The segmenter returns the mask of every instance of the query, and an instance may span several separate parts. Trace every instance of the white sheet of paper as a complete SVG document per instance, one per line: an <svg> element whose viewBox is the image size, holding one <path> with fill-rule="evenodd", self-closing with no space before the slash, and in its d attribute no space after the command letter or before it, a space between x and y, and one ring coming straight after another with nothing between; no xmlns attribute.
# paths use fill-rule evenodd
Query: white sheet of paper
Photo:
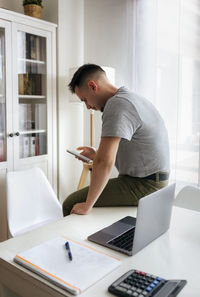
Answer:
<svg viewBox="0 0 200 297"><path fill-rule="evenodd" d="M15 261L59 285L74 294L80 293L99 280L120 265L120 261L101 252L93 249L89 247L65 238L63 237L57 237L16 255ZM66 240L69 242L73 258L70 262L65 245Z"/></svg>

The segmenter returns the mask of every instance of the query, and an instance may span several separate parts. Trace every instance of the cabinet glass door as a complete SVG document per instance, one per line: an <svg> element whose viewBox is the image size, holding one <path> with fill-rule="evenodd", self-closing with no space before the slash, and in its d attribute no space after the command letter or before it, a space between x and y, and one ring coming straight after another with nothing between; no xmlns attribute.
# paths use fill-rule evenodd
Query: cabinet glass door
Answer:
<svg viewBox="0 0 200 297"><path fill-rule="evenodd" d="M19 116L19 157L24 158L47 154L47 115L46 92L46 38L32 34L26 33L18 30L17 36L18 42L18 94L19 102L18 100Z"/></svg>
<svg viewBox="0 0 200 297"><path fill-rule="evenodd" d="M6 98L5 89L5 30L4 28L0 28L0 162L6 161L6 103L5 96Z"/></svg>

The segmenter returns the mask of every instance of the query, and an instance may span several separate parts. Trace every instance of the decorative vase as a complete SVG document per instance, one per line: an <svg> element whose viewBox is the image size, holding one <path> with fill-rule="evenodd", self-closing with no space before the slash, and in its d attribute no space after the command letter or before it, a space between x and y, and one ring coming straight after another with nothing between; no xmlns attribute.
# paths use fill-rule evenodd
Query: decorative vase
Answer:
<svg viewBox="0 0 200 297"><path fill-rule="evenodd" d="M39 18L40 20L42 12L42 7L38 5L34 4L27 4L25 5L24 6L24 14L27 15L37 18Z"/></svg>

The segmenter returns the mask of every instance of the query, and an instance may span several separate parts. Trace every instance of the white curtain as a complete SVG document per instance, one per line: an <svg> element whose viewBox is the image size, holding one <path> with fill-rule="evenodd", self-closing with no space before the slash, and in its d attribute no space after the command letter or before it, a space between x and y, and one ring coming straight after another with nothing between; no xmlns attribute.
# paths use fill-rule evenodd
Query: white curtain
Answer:
<svg viewBox="0 0 200 297"><path fill-rule="evenodd" d="M132 87L135 91L149 99L157 107L165 121L169 133L171 160L171 181L176 181L178 186L181 186L188 183L200 186L200 0L134 0L134 21L135 33L133 37L133 67ZM133 26L132 22L129 26Z"/></svg>

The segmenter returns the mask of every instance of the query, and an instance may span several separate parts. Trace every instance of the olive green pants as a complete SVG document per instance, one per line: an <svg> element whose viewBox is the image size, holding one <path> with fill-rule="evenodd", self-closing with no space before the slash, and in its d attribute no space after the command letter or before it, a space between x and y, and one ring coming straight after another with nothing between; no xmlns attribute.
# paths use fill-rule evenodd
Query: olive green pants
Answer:
<svg viewBox="0 0 200 297"><path fill-rule="evenodd" d="M93 207L129 206L137 206L139 199L147 195L164 187L168 185L168 180L156 182L152 180L150 180L123 175L116 178L110 179ZM63 212L64 216L69 215L74 204L87 201L86 200L89 187L86 187L82 189L73 193L67 197L63 203Z"/></svg>

